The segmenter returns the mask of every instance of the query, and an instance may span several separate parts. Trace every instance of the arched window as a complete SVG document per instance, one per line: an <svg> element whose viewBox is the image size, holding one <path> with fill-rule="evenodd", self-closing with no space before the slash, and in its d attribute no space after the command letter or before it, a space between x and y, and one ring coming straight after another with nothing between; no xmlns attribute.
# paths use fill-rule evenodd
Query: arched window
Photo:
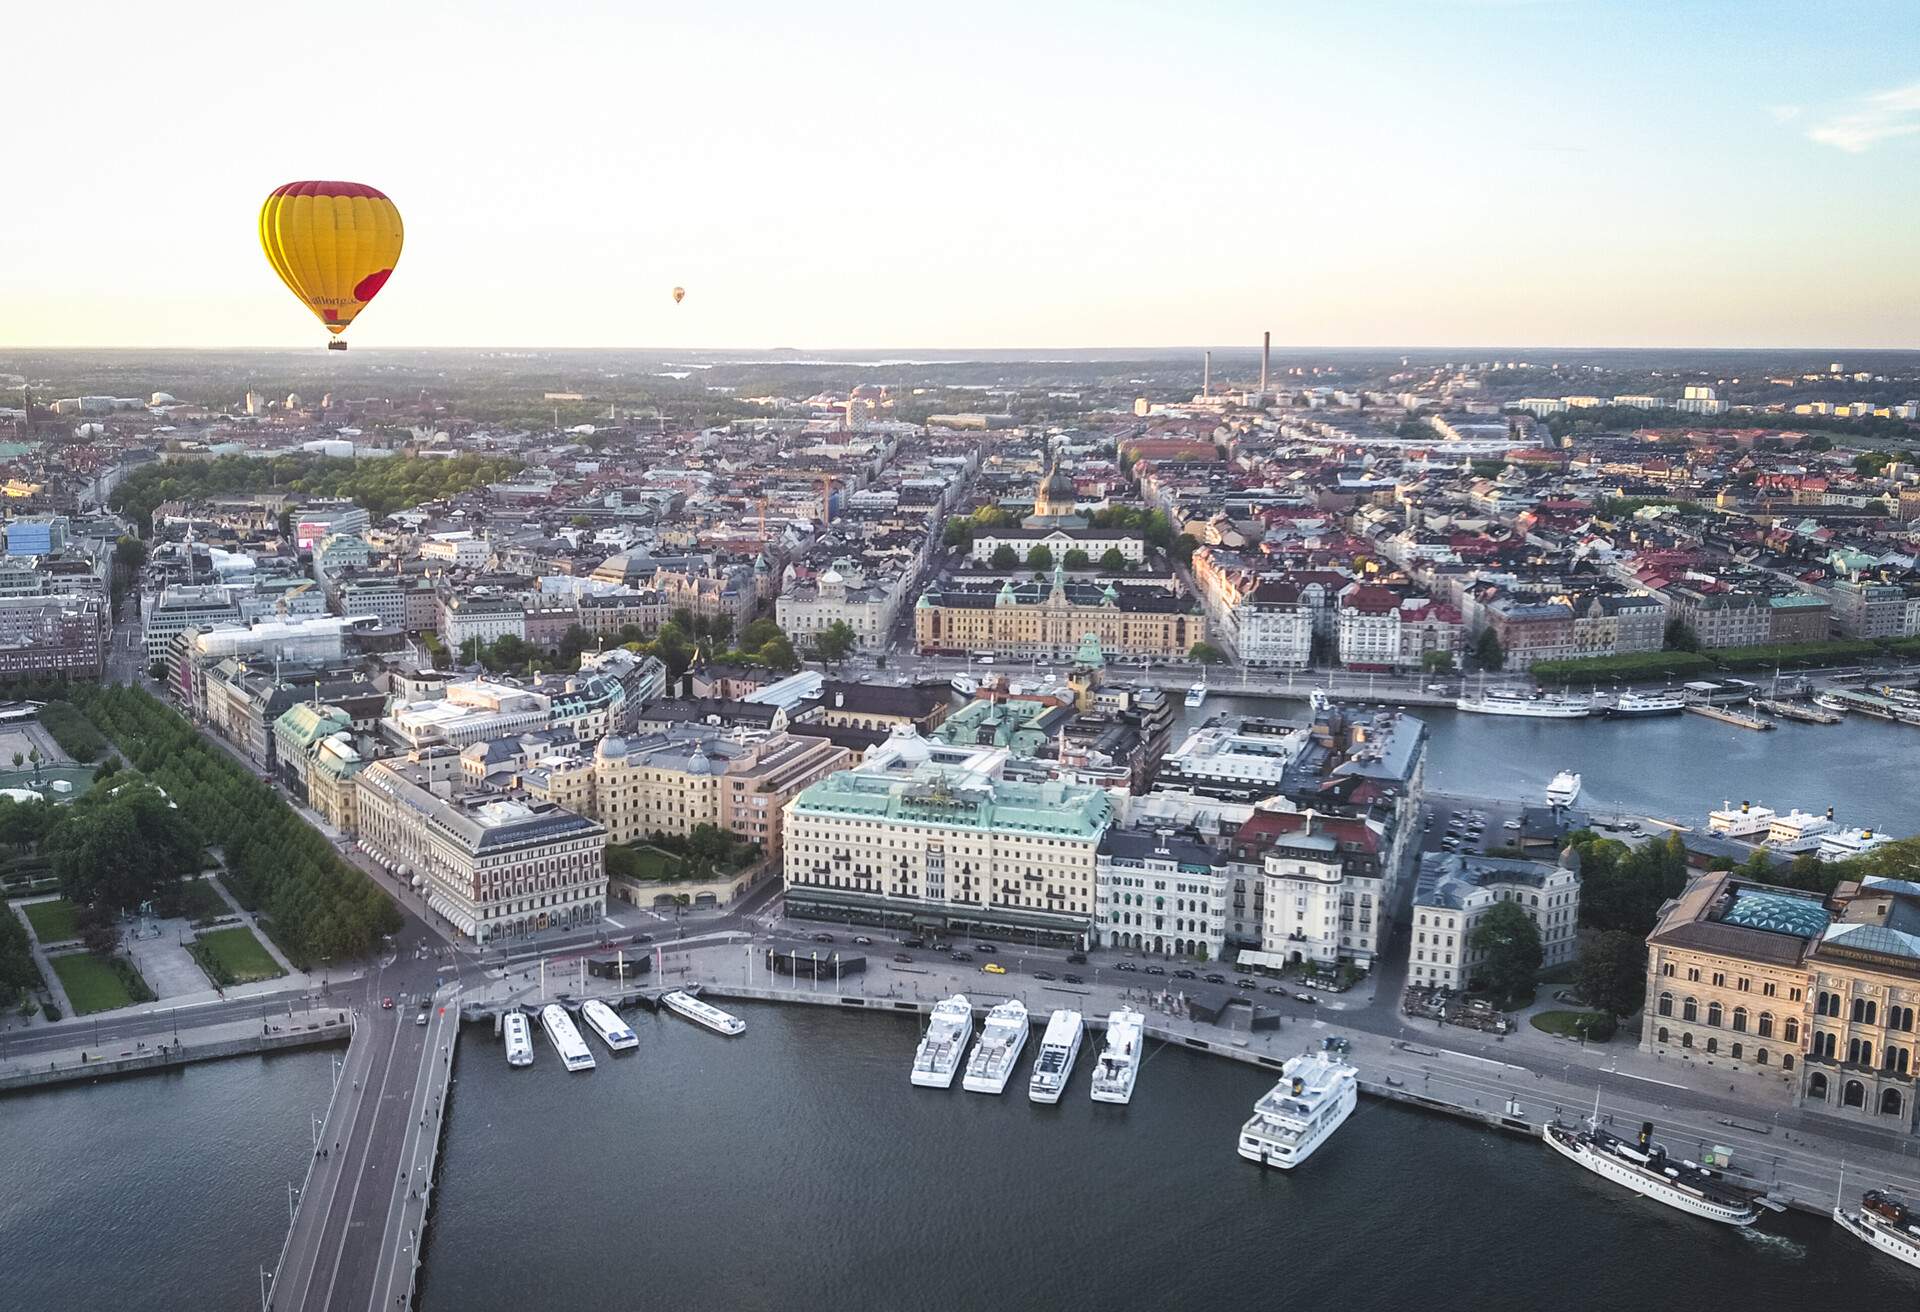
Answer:
<svg viewBox="0 0 1920 1312"><path fill-rule="evenodd" d="M1763 1012L1758 1016L1757 1031L1760 1037L1773 1037L1774 1017L1770 1012Z"/></svg>
<svg viewBox="0 0 1920 1312"><path fill-rule="evenodd" d="M1713 1037L1708 1037L1705 1044L1706 1051L1710 1054L1717 1053L1717 1038Z"/></svg>
<svg viewBox="0 0 1920 1312"><path fill-rule="evenodd" d="M1664 976L1671 977L1675 974L1675 970L1674 965L1670 962L1662 963L1661 972Z"/></svg>
<svg viewBox="0 0 1920 1312"><path fill-rule="evenodd" d="M1766 1049L1762 1048L1757 1051L1755 1058L1756 1064L1763 1066L1768 1064L1768 1053Z"/></svg>
<svg viewBox="0 0 1920 1312"><path fill-rule="evenodd" d="M1682 1047L1690 1049L1693 1045L1693 1037L1691 1033L1687 1032L1682 1035Z"/></svg>
<svg viewBox="0 0 1920 1312"><path fill-rule="evenodd" d="M1807 1088L1807 1097L1811 1100L1825 1101L1828 1096L1829 1087L1826 1075L1820 1072L1814 1072L1809 1076Z"/></svg>
<svg viewBox="0 0 1920 1312"><path fill-rule="evenodd" d="M1742 1059L1743 1044L1735 1043L1731 1045L1730 1055L1733 1060L1737 1061Z"/></svg>
<svg viewBox="0 0 1920 1312"><path fill-rule="evenodd" d="M1812 1036L1811 1055L1831 1059L1835 1056L1836 1035L1830 1032L1817 1032Z"/></svg>
<svg viewBox="0 0 1920 1312"><path fill-rule="evenodd" d="M1866 1100L1866 1093L1864 1084L1857 1080L1848 1080L1844 1088L1842 1099L1842 1105L1850 1108L1864 1108Z"/></svg>
<svg viewBox="0 0 1920 1312"><path fill-rule="evenodd" d="M1696 1021L1698 1014L1697 1002L1693 997L1688 997L1683 1001L1682 1018L1688 1021Z"/></svg>
<svg viewBox="0 0 1920 1312"><path fill-rule="evenodd" d="M1748 1013L1744 1007L1736 1007L1732 1014L1732 1029L1736 1032L1745 1033L1748 1027Z"/></svg>
<svg viewBox="0 0 1920 1312"><path fill-rule="evenodd" d="M1858 1039L1850 1039L1848 1049L1848 1063L1870 1067L1873 1063L1873 1044L1869 1041Z"/></svg>
<svg viewBox="0 0 1920 1312"><path fill-rule="evenodd" d="M1657 1041L1662 1044L1669 1043L1669 1030L1665 1027L1660 1027L1657 1032Z"/></svg>
<svg viewBox="0 0 1920 1312"><path fill-rule="evenodd" d="M1723 1008L1719 1002L1715 1001L1709 1004L1707 1011L1707 1025L1714 1027L1720 1027L1723 1022Z"/></svg>
<svg viewBox="0 0 1920 1312"><path fill-rule="evenodd" d="M1796 1017L1789 1017L1784 1021L1783 1038L1789 1043L1797 1042L1799 1026Z"/></svg>
<svg viewBox="0 0 1920 1312"><path fill-rule="evenodd" d="M1888 1088L1882 1092L1880 1099L1879 1110L1882 1115L1900 1116L1903 1109L1903 1100L1899 1090Z"/></svg>
<svg viewBox="0 0 1920 1312"><path fill-rule="evenodd" d="M1673 995L1669 992L1664 992L1659 995L1658 1004L1658 1015L1670 1018L1673 1014Z"/></svg>

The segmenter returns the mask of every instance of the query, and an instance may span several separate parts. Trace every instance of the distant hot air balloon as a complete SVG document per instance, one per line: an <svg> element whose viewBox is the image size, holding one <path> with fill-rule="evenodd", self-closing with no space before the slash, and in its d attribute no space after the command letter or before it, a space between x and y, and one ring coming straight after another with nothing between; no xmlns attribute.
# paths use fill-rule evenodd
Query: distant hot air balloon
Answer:
<svg viewBox="0 0 1920 1312"><path fill-rule="evenodd" d="M684 287L677 286L673 288L672 295L674 302L677 304L683 301L686 293Z"/></svg>
<svg viewBox="0 0 1920 1312"><path fill-rule="evenodd" d="M265 201L259 218L261 244L270 263L287 287L309 307L335 337L327 347L344 351L347 344L338 337L382 288L392 272L402 248L403 230L398 208L381 191L361 184L337 181L301 181L278 187Z"/></svg>

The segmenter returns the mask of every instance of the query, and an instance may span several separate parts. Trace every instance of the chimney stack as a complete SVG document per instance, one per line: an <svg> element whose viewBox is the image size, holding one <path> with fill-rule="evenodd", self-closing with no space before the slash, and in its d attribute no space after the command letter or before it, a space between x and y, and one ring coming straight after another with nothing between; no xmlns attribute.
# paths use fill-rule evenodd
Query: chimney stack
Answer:
<svg viewBox="0 0 1920 1312"><path fill-rule="evenodd" d="M1264 399L1267 394L1269 374L1271 338L1271 332L1267 331L1263 333L1263 347L1259 394Z"/></svg>
<svg viewBox="0 0 1920 1312"><path fill-rule="evenodd" d="M1202 394L1203 398L1210 395L1210 370L1211 354L1210 350L1203 353L1203 387Z"/></svg>

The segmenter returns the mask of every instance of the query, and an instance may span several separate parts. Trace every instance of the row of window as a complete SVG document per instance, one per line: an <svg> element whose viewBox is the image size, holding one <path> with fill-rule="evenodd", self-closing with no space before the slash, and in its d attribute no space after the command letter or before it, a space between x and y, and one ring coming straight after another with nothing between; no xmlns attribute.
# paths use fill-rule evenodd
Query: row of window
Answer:
<svg viewBox="0 0 1920 1312"><path fill-rule="evenodd" d="M1690 982L1702 982L1702 970L1696 966L1686 967L1685 977ZM1777 987L1775 981L1762 981L1762 995L1768 997L1777 997ZM1723 972L1712 972L1710 982L1715 987L1727 987L1727 975ZM1751 991L1752 979L1742 976L1735 979L1734 987L1741 992ZM1676 977L1676 965L1671 962L1662 962L1661 974L1666 977ZM1802 997L1802 989L1796 986L1788 986L1788 997L1789 1001L1799 1001Z"/></svg>
<svg viewBox="0 0 1920 1312"><path fill-rule="evenodd" d="M1765 1066L1769 1064L1769 1050L1760 1047L1753 1055L1754 1064ZM1729 1055L1734 1061L1745 1060L1743 1044L1735 1042L1730 1046ZM1704 1043L1705 1053L1712 1055L1719 1053L1718 1038L1709 1036ZM1782 1053L1780 1060L1781 1069L1787 1071L1794 1070L1795 1060L1791 1053ZM1695 1036L1690 1032L1681 1032L1680 1045L1685 1049L1693 1049ZM1665 1027L1660 1027L1656 1034L1657 1042L1664 1045L1670 1043L1670 1031Z"/></svg>
<svg viewBox="0 0 1920 1312"><path fill-rule="evenodd" d="M1710 1001L1705 1009L1705 1025L1717 1028L1726 1026L1727 1013L1719 1001ZM1680 1002L1680 1018L1691 1022L1701 1020L1701 1010L1697 1000L1689 995ZM1730 1028L1736 1032L1746 1032L1749 1027L1749 1011L1744 1007L1735 1007L1732 1011ZM1761 1012L1757 1018L1756 1031L1760 1037L1772 1037L1775 1029L1775 1018L1771 1012ZM1657 1014L1663 1017L1672 1017L1675 1013L1675 998L1671 992L1662 992L1657 999ZM1784 1019L1783 1038L1790 1042L1797 1040L1799 1029L1798 1019L1790 1016Z"/></svg>

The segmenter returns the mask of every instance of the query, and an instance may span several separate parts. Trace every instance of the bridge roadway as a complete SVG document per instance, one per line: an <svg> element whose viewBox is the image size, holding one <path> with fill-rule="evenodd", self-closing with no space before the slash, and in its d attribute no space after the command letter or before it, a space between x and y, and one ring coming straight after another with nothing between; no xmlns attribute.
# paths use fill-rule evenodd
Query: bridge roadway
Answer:
<svg viewBox="0 0 1920 1312"><path fill-rule="evenodd" d="M313 1158L290 1232L269 1289L268 1312L377 1312L411 1304L459 1025L458 985L436 990L427 1025L418 1025L414 1005L363 1011L319 1139L326 1155Z"/></svg>

